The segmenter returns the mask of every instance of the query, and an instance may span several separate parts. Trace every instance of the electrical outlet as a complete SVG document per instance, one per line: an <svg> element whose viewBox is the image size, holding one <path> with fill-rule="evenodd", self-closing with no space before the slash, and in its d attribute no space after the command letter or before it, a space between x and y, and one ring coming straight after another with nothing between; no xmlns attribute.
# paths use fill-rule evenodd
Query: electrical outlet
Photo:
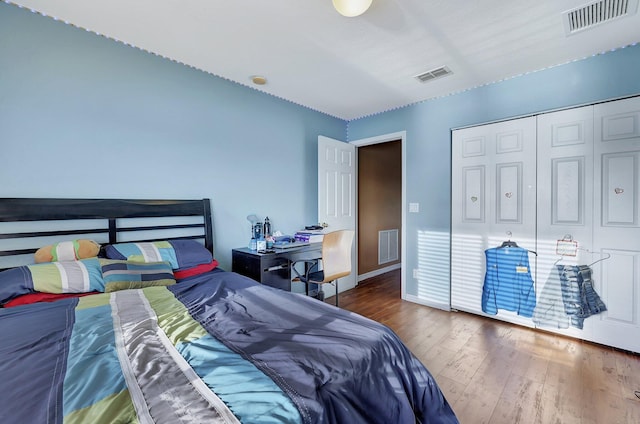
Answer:
<svg viewBox="0 0 640 424"><path fill-rule="evenodd" d="M418 279L418 269L413 269L413 277L414 279Z"/></svg>

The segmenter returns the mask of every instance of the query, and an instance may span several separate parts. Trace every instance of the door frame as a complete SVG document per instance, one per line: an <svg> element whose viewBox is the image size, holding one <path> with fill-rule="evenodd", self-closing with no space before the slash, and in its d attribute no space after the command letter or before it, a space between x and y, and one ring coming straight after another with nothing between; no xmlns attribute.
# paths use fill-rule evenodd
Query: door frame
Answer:
<svg viewBox="0 0 640 424"><path fill-rule="evenodd" d="M401 198L401 253L400 258L401 280L401 297L403 300L406 296L406 246L407 242L406 231L406 216L407 212L406 193L406 131L401 131L350 141L348 142L356 147L356 172L359 166L357 150L360 147L400 140L401 144L401 191L402 189ZM358 171L356 174L356 206L359 202L358 191ZM358 236L358 214L356 214L356 241ZM359 275L356 274L356 285L360 280ZM368 273L367 278L373 276L374 273ZM356 262L357 260L357 242L356 244ZM383 269L379 273L383 273L387 271Z"/></svg>

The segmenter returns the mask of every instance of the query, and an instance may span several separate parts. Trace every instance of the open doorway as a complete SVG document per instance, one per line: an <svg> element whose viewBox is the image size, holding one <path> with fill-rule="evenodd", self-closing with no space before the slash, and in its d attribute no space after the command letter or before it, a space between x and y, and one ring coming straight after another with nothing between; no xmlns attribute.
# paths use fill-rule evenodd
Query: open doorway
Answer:
<svg viewBox="0 0 640 424"><path fill-rule="evenodd" d="M349 147L343 142L323 136L318 136L318 220L335 228L352 228L359 234L358 223L358 150L369 146L396 142L400 153L399 167L401 176L399 186L395 188L395 192L400 194L399 208L401 212L401 222L398 228L398 255L400 259L387 262L370 271L364 272L360 270L358 251L366 246L364 241L360 247L359 236L354 244L354 255L352 259L355 272L350 275L346 285L341 283L341 289L347 290L356 286L358 282L399 268L400 272L402 298L406 297L406 271L402 264L406 263L406 221L407 217L406 184L406 131L398 132L354 140L347 143ZM395 200L384 199L376 203L377 211L385 208L392 204L397 208L398 204ZM376 242L371 243L377 251L379 242L377 234L378 230L374 229ZM383 169L389 165L388 160L378 166ZM337 163L348 168L334 169ZM393 230L398 225L394 224L393 228L385 228ZM361 230L368 233L368 227ZM378 253L374 255L377 264ZM392 237L390 245L396 240ZM389 254L387 259L394 256Z"/></svg>
<svg viewBox="0 0 640 424"><path fill-rule="evenodd" d="M401 244L403 218L402 185L402 139L395 139L358 147L357 186L358 195L357 208L357 244L358 282L393 270L401 268Z"/></svg>

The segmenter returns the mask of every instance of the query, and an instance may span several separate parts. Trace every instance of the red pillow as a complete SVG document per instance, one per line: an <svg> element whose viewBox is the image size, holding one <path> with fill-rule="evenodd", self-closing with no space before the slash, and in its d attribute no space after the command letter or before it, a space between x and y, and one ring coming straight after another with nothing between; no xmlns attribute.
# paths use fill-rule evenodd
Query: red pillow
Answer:
<svg viewBox="0 0 640 424"><path fill-rule="evenodd" d="M53 302L62 299L67 298L80 297L93 294L99 293L100 292L77 293L67 293L59 294L36 292L37 293L32 293L21 295L17 297L10 300L3 305L4 308L10 307L29 304L43 302Z"/></svg>
<svg viewBox="0 0 640 424"><path fill-rule="evenodd" d="M174 276L177 280L186 278L194 276L211 271L217 267L219 263L216 259L213 259L212 262L198 265L193 267L179 270L176 270L173 272Z"/></svg>

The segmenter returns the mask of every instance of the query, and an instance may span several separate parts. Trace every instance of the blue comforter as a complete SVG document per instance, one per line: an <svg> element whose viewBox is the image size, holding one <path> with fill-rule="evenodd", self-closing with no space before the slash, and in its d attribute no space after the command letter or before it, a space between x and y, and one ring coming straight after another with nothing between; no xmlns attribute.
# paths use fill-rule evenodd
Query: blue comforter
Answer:
<svg viewBox="0 0 640 424"><path fill-rule="evenodd" d="M455 416L429 372L386 326L307 297L265 287L235 273L219 271L196 276L171 286L126 290L0 310L0 422L5 423L203 423L457 423Z"/></svg>

